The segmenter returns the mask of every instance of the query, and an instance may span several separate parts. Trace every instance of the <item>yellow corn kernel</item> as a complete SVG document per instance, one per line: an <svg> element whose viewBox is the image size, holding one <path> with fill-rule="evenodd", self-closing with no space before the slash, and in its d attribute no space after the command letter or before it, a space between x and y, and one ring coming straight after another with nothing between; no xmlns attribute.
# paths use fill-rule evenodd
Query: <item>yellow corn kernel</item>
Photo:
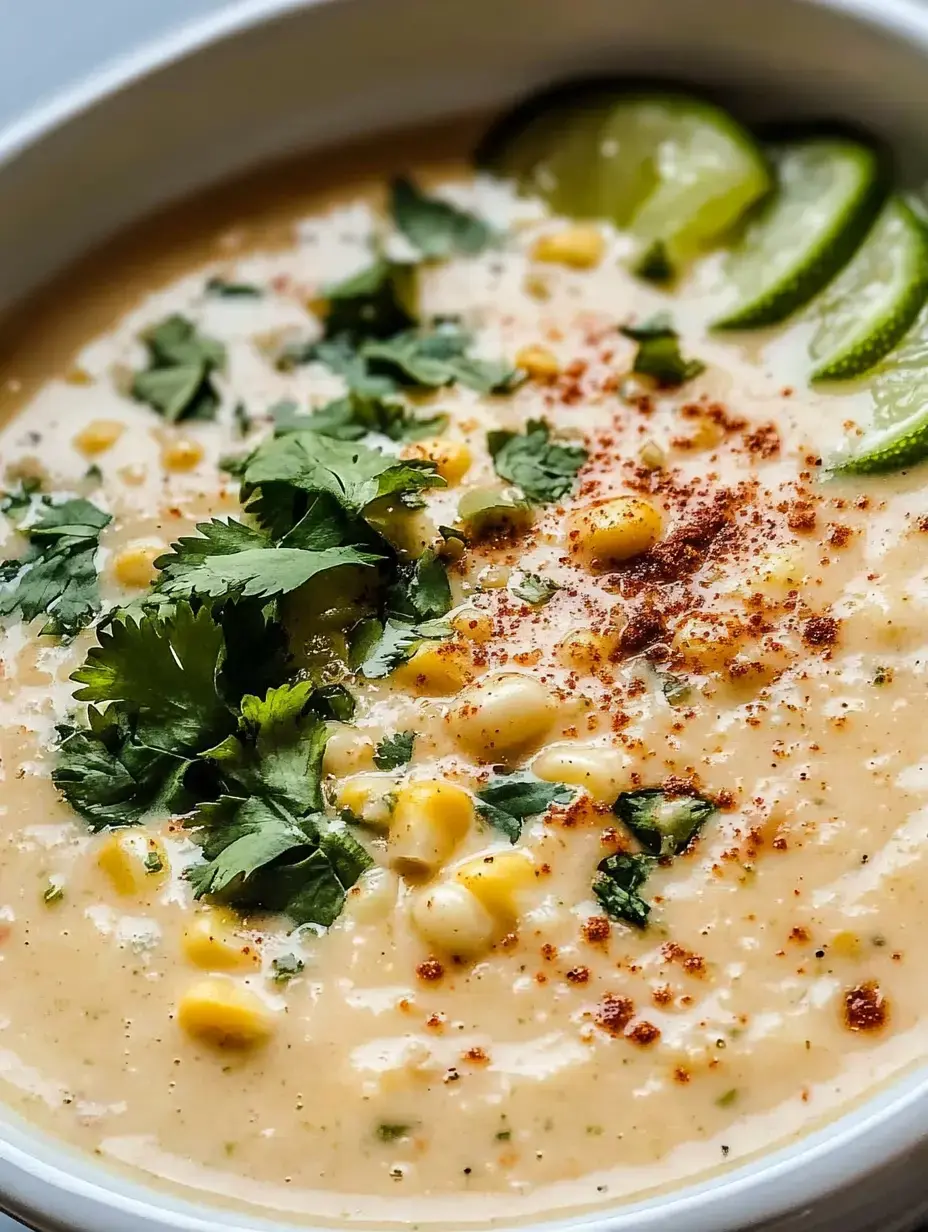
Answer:
<svg viewBox="0 0 928 1232"><path fill-rule="evenodd" d="M322 763L323 772L328 775L341 776L373 768L374 744L370 737L348 725L338 723L330 726Z"/></svg>
<svg viewBox="0 0 928 1232"><path fill-rule="evenodd" d="M113 832L106 836L98 849L96 858L98 867L109 879L117 893L124 896L139 896L156 887L165 877L167 866L167 859L163 846L157 839L121 832Z"/></svg>
<svg viewBox="0 0 928 1232"><path fill-rule="evenodd" d="M746 577L744 584L749 588L771 596L784 595L802 585L806 574L802 561L794 554L787 551L780 551L761 556L754 565L753 572Z"/></svg>
<svg viewBox="0 0 928 1232"><path fill-rule="evenodd" d="M93 456L103 453L113 446L125 430L125 425L119 421L113 420L100 419L89 422L73 439L73 443L78 450L87 456Z"/></svg>
<svg viewBox="0 0 928 1232"><path fill-rule="evenodd" d="M612 805L622 789L629 785L628 757L618 749L603 745L585 744L571 741L553 744L538 754L531 766L532 773L546 781L567 784L585 789L594 802Z"/></svg>
<svg viewBox="0 0 928 1232"><path fill-rule="evenodd" d="M618 648L620 640L620 629L611 626L607 631L599 632L588 629L578 629L570 630L557 646L558 659L566 667L580 671L590 671L607 663Z"/></svg>
<svg viewBox="0 0 928 1232"><path fill-rule="evenodd" d="M339 787L336 794L336 802L339 808L348 812L364 824L383 829L389 825L394 801L394 794L398 781L395 775L372 773L355 775L345 780Z"/></svg>
<svg viewBox="0 0 928 1232"><path fill-rule="evenodd" d="M204 456L203 446L199 442L186 438L178 438L164 445L161 456L162 464L165 469L172 471L185 471L190 470L197 466Z"/></svg>
<svg viewBox="0 0 928 1232"><path fill-rule="evenodd" d="M601 262L605 251L605 240L600 230L592 225L576 225L541 237L536 241L531 254L535 260L565 265L577 269L593 268Z"/></svg>
<svg viewBox="0 0 928 1232"><path fill-rule="evenodd" d="M594 505L582 507L571 514L568 524L568 544L571 552L592 565L617 563L634 557L650 549L659 540L662 530L662 517L656 508L645 500L635 497L615 497Z"/></svg>
<svg viewBox="0 0 928 1232"><path fill-rule="evenodd" d="M236 918L233 913L222 909L212 908L197 914L183 936L182 947L185 958L195 966L211 971L241 970L254 968L260 964L260 956L254 942L235 932Z"/></svg>
<svg viewBox="0 0 928 1232"><path fill-rule="evenodd" d="M862 946L859 936L850 930L842 930L834 935L828 945L828 950L831 955L847 958L856 959L860 957L862 952Z"/></svg>
<svg viewBox="0 0 928 1232"><path fill-rule="evenodd" d="M534 858L523 847L505 850L498 850L474 857L454 869L454 878L469 890L497 920L508 922L515 918L518 896L529 886L535 883L536 873Z"/></svg>
<svg viewBox="0 0 928 1232"><path fill-rule="evenodd" d="M118 582L125 587L146 588L152 583L156 573L153 562L165 552L164 544L158 545L139 545L125 549L117 555L113 563L113 571Z"/></svg>
<svg viewBox="0 0 928 1232"><path fill-rule="evenodd" d="M464 885L452 880L441 882L418 895L413 901L411 917L416 930L429 946L457 958L473 959L490 948L499 930L498 925L489 911Z"/></svg>
<svg viewBox="0 0 928 1232"><path fill-rule="evenodd" d="M518 754L538 742L551 727L557 712L555 701L546 687L532 676L507 672L488 676L462 693L450 717L453 733L460 744L471 754L484 761L501 761Z"/></svg>
<svg viewBox="0 0 928 1232"><path fill-rule="evenodd" d="M214 1045L232 1047L246 1047L258 1044L269 1038L273 1030L273 1018L266 1005L254 992L227 979L205 979L190 987L182 996L178 1006L177 1019L181 1028L191 1035Z"/></svg>
<svg viewBox="0 0 928 1232"><path fill-rule="evenodd" d="M705 613L688 616L676 630L674 637L675 648L690 661L697 670L708 671L721 667L735 658L743 640L743 631L736 619L715 613Z"/></svg>
<svg viewBox="0 0 928 1232"><path fill-rule="evenodd" d="M492 639L494 626L491 616L486 612L474 606L461 609L452 616L451 621L452 627L459 636L478 644L483 644Z"/></svg>
<svg viewBox="0 0 928 1232"><path fill-rule="evenodd" d="M521 348L515 358L516 366L524 371L533 379L545 381L553 380L559 375L560 365L556 356L548 349L539 345L531 345Z"/></svg>
<svg viewBox="0 0 928 1232"><path fill-rule="evenodd" d="M388 849L391 867L406 878L421 879L434 874L448 858L471 827L475 814L473 800L464 789L452 783L439 780L414 780L398 790L389 830Z"/></svg>
<svg viewBox="0 0 928 1232"><path fill-rule="evenodd" d="M402 687L411 689L421 694L433 696L446 696L459 692L473 677L473 669L468 648L460 643L451 641L423 645L409 660L398 667L393 674L394 680Z"/></svg>
<svg viewBox="0 0 928 1232"><path fill-rule="evenodd" d="M471 450L465 442L442 438L416 442L403 452L405 457L433 462L438 474L451 487L459 483L471 466L472 460Z"/></svg>

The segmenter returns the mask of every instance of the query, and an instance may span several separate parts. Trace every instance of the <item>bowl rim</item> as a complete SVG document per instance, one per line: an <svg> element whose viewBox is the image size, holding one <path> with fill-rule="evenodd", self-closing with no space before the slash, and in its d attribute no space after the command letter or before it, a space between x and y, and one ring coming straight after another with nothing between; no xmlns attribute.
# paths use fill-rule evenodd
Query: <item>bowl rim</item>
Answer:
<svg viewBox="0 0 928 1232"><path fill-rule="evenodd" d="M775 1220L820 1200L897 1163L928 1137L928 1066L907 1070L826 1124L732 1167L610 1210L608 1206L570 1216L536 1219L522 1226L542 1232L660 1232L682 1217L687 1232L731 1232ZM287 1223L273 1217L213 1206L117 1173L25 1121L7 1136L0 1125L0 1210L35 1227L82 1232L128 1232L125 1219L132 1219L132 1232L297 1232L312 1232L311 1225ZM218 10L182 24L111 59L30 108L0 130L0 171L74 119L117 96L122 90L208 47L296 12L350 0L234 0ZM923 0L796 0L801 4L846 15L860 24L915 43L928 56L928 4Z"/></svg>

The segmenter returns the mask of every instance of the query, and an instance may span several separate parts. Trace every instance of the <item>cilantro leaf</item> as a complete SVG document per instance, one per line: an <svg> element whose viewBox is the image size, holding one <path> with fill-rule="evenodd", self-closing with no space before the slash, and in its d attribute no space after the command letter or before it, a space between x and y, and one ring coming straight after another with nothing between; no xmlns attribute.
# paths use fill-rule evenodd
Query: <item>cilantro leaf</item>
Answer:
<svg viewBox="0 0 928 1232"><path fill-rule="evenodd" d="M313 818L294 819L279 805L255 796L243 800L223 796L215 805L203 805L189 823L202 847L205 863L193 867L188 874L197 898L210 895L234 906L279 912L289 915L296 925L308 923L326 927L331 925L342 911L346 892L372 863L364 848L346 832L333 830L321 831Z"/></svg>
<svg viewBox="0 0 928 1232"><path fill-rule="evenodd" d="M322 288L321 295L327 305L324 321L326 338L349 338L356 342L368 338L386 338L415 324L417 291L415 265L394 261L378 255L371 264L348 278Z"/></svg>
<svg viewBox="0 0 928 1232"><path fill-rule="evenodd" d="M458 254L469 255L480 253L494 241L494 234L491 228L479 218L444 201L423 194L409 178L396 178L391 185L390 210L395 225L424 258L437 261Z"/></svg>
<svg viewBox="0 0 928 1232"><path fill-rule="evenodd" d="M0 566L0 615L8 616L17 612L27 621L44 614L48 619L41 632L73 637L101 608L95 562L100 533L112 518L85 499L71 499L56 505L46 505L39 520L23 531L30 543L23 558L4 561Z"/></svg>
<svg viewBox="0 0 928 1232"><path fill-rule="evenodd" d="M550 438L550 429L543 420L529 420L525 433L497 430L487 433L487 443L497 474L502 478L517 485L529 500L541 503L557 501L571 491L577 474L587 458L586 449L577 445L553 443Z"/></svg>
<svg viewBox="0 0 928 1232"><path fill-rule="evenodd" d="M396 579L387 594L386 607L391 614L407 619L422 621L435 620L447 614L452 605L452 595L445 565L433 549L429 548L411 565L400 566Z"/></svg>
<svg viewBox="0 0 928 1232"><path fill-rule="evenodd" d="M220 399L211 378L214 371L223 367L225 362L225 348L218 341L199 333L195 325L185 317L174 313L142 335L149 352L148 368L135 374L131 390L132 397L149 405L171 423L188 418L214 420Z"/></svg>
<svg viewBox="0 0 928 1232"><path fill-rule="evenodd" d="M361 444L339 441L303 430L267 440L255 450L245 467L243 485L246 495L258 487L266 495L268 488L289 488L313 495L322 493L331 496L350 514L358 516L374 501L384 496L394 495L407 500L426 488L446 486L432 463L418 460L402 460Z"/></svg>
<svg viewBox="0 0 928 1232"><path fill-rule="evenodd" d="M269 689L263 698L249 695L242 699L238 731L201 755L218 766L232 794L258 796L278 802L297 815L321 809L321 765L326 739L326 725L311 708L313 689L311 680Z"/></svg>
<svg viewBox="0 0 928 1232"><path fill-rule="evenodd" d="M272 961L273 977L275 983L285 984L298 975L304 970L304 962L300 957L291 953L276 956Z"/></svg>
<svg viewBox="0 0 928 1232"><path fill-rule="evenodd" d="M90 649L84 663L70 678L83 686L74 693L77 700L100 703L119 702L141 716L137 730L147 745L176 753L182 750L194 752L231 725L231 716L219 688L219 675L225 652L223 630L207 607L196 613L186 604L180 604L167 620L156 615L115 621L98 631L99 644Z"/></svg>
<svg viewBox="0 0 928 1232"><path fill-rule="evenodd" d="M377 746L374 755L374 763L379 770L387 771L399 768L407 764L411 760L416 734L413 730L406 730L383 738Z"/></svg>
<svg viewBox="0 0 928 1232"><path fill-rule="evenodd" d="M417 623L389 617L382 627L376 622L372 622L375 629L380 631L365 646L360 672L369 679L378 679L387 676L401 663L411 658L418 649L429 642L446 640L454 632L449 624L441 620L434 620Z"/></svg>
<svg viewBox="0 0 928 1232"><path fill-rule="evenodd" d="M362 354L378 372L384 372L401 383L415 387L436 388L458 383L485 394L510 392L519 379L518 371L502 360L484 360L467 354L471 341L470 335L455 325L443 325L429 332L409 330L379 341L369 341L362 348Z"/></svg>
<svg viewBox="0 0 928 1232"><path fill-rule="evenodd" d="M352 390L344 397L332 401L306 415L295 414L295 403L282 403L272 410L276 435L283 435L289 432L308 430L343 441L357 441L371 433L378 433L398 442L419 440L439 434L447 427L448 415L441 413L428 417L414 415L405 404L392 398L372 395Z"/></svg>
<svg viewBox="0 0 928 1232"><path fill-rule="evenodd" d="M35 497L42 491L42 481L34 476L21 479L16 487L0 495L0 511L13 521L17 521L31 509Z"/></svg>
<svg viewBox="0 0 928 1232"><path fill-rule="evenodd" d="M398 390L397 382L385 375L371 374L367 360L357 351L357 346L348 335L335 338L326 338L317 341L292 343L285 346L277 358L276 365L280 371L289 371L297 366L313 362L320 363L342 378L350 391L366 396L386 398L396 394Z"/></svg>
<svg viewBox="0 0 928 1232"><path fill-rule="evenodd" d="M659 313L639 325L622 327L620 333L639 344L632 371L636 373L653 377L661 387L676 388L705 370L705 364L697 359L684 359L680 349L679 336L673 327L669 315L665 313Z"/></svg>
<svg viewBox="0 0 928 1232"><path fill-rule="evenodd" d="M255 284L227 279L221 276L213 276L208 279L205 285L205 293L210 296L225 298L261 298L264 293L263 289Z"/></svg>
<svg viewBox="0 0 928 1232"><path fill-rule="evenodd" d="M477 793L478 811L490 825L499 830L514 844L520 836L525 818L544 814L553 804L570 805L576 796L576 789L565 784L547 782L525 772L495 778L484 788Z"/></svg>
<svg viewBox="0 0 928 1232"><path fill-rule="evenodd" d="M93 830L139 824L149 814L187 811L194 802L185 788L185 778L191 763L185 755L147 746L134 735L132 719L117 706L109 706L104 712L91 705L87 710L87 727L64 725L58 727L59 742L56 764L52 774L53 783L69 803L88 823Z"/></svg>
<svg viewBox="0 0 928 1232"><path fill-rule="evenodd" d="M640 928L646 927L651 907L637 892L648 876L655 861L650 856L635 854L617 853L604 859L598 866L598 873L593 882L593 892L609 916L616 920L623 920Z"/></svg>
<svg viewBox="0 0 928 1232"><path fill-rule="evenodd" d="M630 829L649 852L662 856L678 854L685 849L715 809L715 805L709 800L697 795L672 795L659 788L620 793L612 810Z"/></svg>
<svg viewBox="0 0 928 1232"><path fill-rule="evenodd" d="M509 589L513 597L526 604L533 606L541 606L547 603L561 587L557 582L535 573L523 572L515 581L510 583Z"/></svg>
<svg viewBox="0 0 928 1232"><path fill-rule="evenodd" d="M162 572L156 585L159 592L173 598L192 597L226 599L233 596L270 598L291 592L323 573L346 566L369 566L379 562L380 556L351 547L331 547L321 550L310 550L302 547L272 546L267 536L232 520L225 522L216 519L197 525L201 535L184 537L172 545L171 553L157 558L156 565Z"/></svg>

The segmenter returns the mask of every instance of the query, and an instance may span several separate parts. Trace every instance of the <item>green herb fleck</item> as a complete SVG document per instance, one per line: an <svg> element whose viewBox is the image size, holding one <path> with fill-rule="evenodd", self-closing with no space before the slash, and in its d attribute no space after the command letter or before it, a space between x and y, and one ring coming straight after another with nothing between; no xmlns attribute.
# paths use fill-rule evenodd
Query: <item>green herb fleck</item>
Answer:
<svg viewBox="0 0 928 1232"><path fill-rule="evenodd" d="M525 772L495 778L485 787L477 793L479 812L487 822L506 836L514 844L520 837L524 821L529 817L542 815L554 804L566 806L572 803L576 794L576 789L565 784L553 783L542 780L529 773Z"/></svg>
<svg viewBox="0 0 928 1232"><path fill-rule="evenodd" d="M530 420L524 433L497 430L487 433L487 443L497 474L503 479L516 484L530 501L543 504L559 500L572 490L577 473L587 459L587 453L583 447L552 442L548 425L542 420Z"/></svg>
<svg viewBox="0 0 928 1232"><path fill-rule="evenodd" d="M44 614L48 619L40 632L70 637L86 625L99 610L100 601L95 560L101 531L110 523L111 517L86 500L74 499L57 504L46 503L38 520L23 531L30 543L24 557L0 562L0 617L18 613L27 621Z"/></svg>
<svg viewBox="0 0 928 1232"><path fill-rule="evenodd" d="M233 419L238 435L243 438L248 435L253 426L253 420L246 407L242 401L238 401L233 408Z"/></svg>
<svg viewBox="0 0 928 1232"><path fill-rule="evenodd" d="M692 694L692 685L686 679L667 672L657 672L656 676L661 692L671 706L676 706L684 704L689 700Z"/></svg>
<svg viewBox="0 0 928 1232"><path fill-rule="evenodd" d="M625 921L641 928L646 926L651 906L639 895L638 890L648 877L654 862L653 857L637 854L617 853L601 860L593 885L593 892L611 918Z"/></svg>
<svg viewBox="0 0 928 1232"><path fill-rule="evenodd" d="M416 735L414 731L408 730L385 737L378 744L374 754L374 763L379 770L386 771L396 769L405 765L411 760Z"/></svg>
<svg viewBox="0 0 928 1232"><path fill-rule="evenodd" d="M732 1088L720 1095L715 1101L716 1105L721 1108L727 1108L733 1105L737 1100L739 1096L739 1092L737 1088Z"/></svg>
<svg viewBox="0 0 928 1232"><path fill-rule="evenodd" d="M650 853L659 856L677 855L686 848L715 809L713 802L698 795L675 795L658 788L620 793L612 810L628 827Z"/></svg>
<svg viewBox="0 0 928 1232"><path fill-rule="evenodd" d="M517 580L510 582L509 589L515 599L532 606L541 606L547 603L561 587L557 582L535 573L523 572L518 576Z"/></svg>
<svg viewBox="0 0 928 1232"><path fill-rule="evenodd" d="M386 1143L393 1143L407 1138L414 1127L408 1123L399 1123L381 1122L376 1126L375 1135L380 1141Z"/></svg>
<svg viewBox="0 0 928 1232"><path fill-rule="evenodd" d="M0 511L15 521L29 511L33 503L33 498L40 494L42 489L42 481L36 477L28 477L21 480L16 487L0 495Z"/></svg>
<svg viewBox="0 0 928 1232"><path fill-rule="evenodd" d="M696 359L685 360L680 350L679 336L673 327L669 315L665 313L659 313L639 325L622 327L620 333L639 344L632 371L637 374L651 376L662 388L675 388L695 377L705 370L705 364Z"/></svg>
<svg viewBox="0 0 928 1232"><path fill-rule="evenodd" d="M131 391L134 398L149 405L170 422L190 419L213 420L220 400L211 375L225 364L225 349L220 342L199 333L193 322L175 313L142 335L149 352L149 366L135 375Z"/></svg>
<svg viewBox="0 0 928 1232"><path fill-rule="evenodd" d="M160 856L156 850L149 850L146 854L144 864L147 874L155 874L163 871L164 865Z"/></svg>
<svg viewBox="0 0 928 1232"><path fill-rule="evenodd" d="M424 195L412 181L406 178L398 178L391 184L390 211L396 226L426 260L439 260L458 255L473 255L481 252L494 241L494 233L487 224L472 214L439 199Z"/></svg>
<svg viewBox="0 0 928 1232"><path fill-rule="evenodd" d="M251 283L229 280L221 276L213 276L208 279L205 286L206 295L224 298L259 298L263 296L264 292L260 286Z"/></svg>
<svg viewBox="0 0 928 1232"><path fill-rule="evenodd" d="M43 900L45 904L52 905L62 900L64 895L64 890L62 884L50 880L43 894Z"/></svg>
<svg viewBox="0 0 928 1232"><path fill-rule="evenodd" d="M304 970L304 963L301 958L291 953L275 957L272 961L273 979L277 984L285 984L298 975Z"/></svg>
<svg viewBox="0 0 928 1232"><path fill-rule="evenodd" d="M872 684L878 687L882 687L891 683L894 678L894 669L891 667L880 665L876 667L872 680Z"/></svg>

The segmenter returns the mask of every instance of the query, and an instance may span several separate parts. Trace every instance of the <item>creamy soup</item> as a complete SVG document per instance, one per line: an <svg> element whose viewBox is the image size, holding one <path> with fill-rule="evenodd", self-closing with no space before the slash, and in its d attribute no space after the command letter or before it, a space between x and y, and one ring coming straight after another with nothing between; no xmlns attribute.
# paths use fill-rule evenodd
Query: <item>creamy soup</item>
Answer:
<svg viewBox="0 0 928 1232"><path fill-rule="evenodd" d="M822 464L870 412L862 394L809 387L804 323L746 339L714 334L720 264L710 257L667 292L628 273L626 239L607 225L572 222L463 165L428 161L428 141L405 202L420 230L390 221L385 185L408 151L323 164L308 186L288 172L261 190L236 190L84 267L31 312L3 358L4 611L0 722L2 821L0 1068L9 1105L102 1161L206 1199L321 1221L471 1225L617 1203L742 1161L830 1118L924 1056L928 957L913 936L925 912L927 773L921 736L928 655L928 497L924 473L829 479ZM393 328L355 348L331 343L339 310L351 329L378 332L377 312L428 323L434 349L404 350ZM671 372L646 370L655 311L670 312ZM370 275L375 236L390 269Z"/></svg>

